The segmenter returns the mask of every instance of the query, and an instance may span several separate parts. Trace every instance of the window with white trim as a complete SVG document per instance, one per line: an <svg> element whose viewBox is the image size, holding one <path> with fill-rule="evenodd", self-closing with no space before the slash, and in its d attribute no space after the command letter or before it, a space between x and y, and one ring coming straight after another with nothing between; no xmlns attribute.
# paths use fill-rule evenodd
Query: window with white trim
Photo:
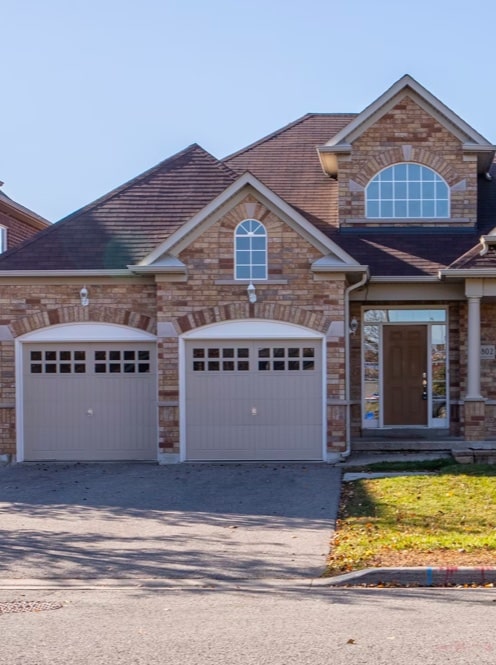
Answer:
<svg viewBox="0 0 496 665"><path fill-rule="evenodd" d="M3 226L0 226L0 253L5 252L7 249L7 228Z"/></svg>
<svg viewBox="0 0 496 665"><path fill-rule="evenodd" d="M442 177L432 169L416 163L399 163L384 169L371 179L365 190L366 208L366 217L370 219L444 219L449 217L450 211L449 187Z"/></svg>
<svg viewBox="0 0 496 665"><path fill-rule="evenodd" d="M246 219L237 226L235 233L235 279L240 280L248 280L250 281L267 279L267 233L264 225L259 221L252 219Z"/></svg>

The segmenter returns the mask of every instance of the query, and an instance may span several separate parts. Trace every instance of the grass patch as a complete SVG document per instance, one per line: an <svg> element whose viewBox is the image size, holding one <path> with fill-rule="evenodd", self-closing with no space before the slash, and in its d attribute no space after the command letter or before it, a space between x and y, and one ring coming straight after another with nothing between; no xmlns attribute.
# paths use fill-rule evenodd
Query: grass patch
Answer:
<svg viewBox="0 0 496 665"><path fill-rule="evenodd" d="M391 566L431 566L496 565L496 466L482 465L455 465L451 462L433 475L402 476L374 479L363 479L343 484L339 517L328 563L327 575L334 575L370 567Z"/></svg>

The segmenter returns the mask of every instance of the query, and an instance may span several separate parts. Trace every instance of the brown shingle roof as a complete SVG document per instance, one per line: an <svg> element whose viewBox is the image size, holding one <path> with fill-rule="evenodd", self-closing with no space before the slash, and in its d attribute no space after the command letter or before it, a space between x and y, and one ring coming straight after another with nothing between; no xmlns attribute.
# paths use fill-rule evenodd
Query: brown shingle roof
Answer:
<svg viewBox="0 0 496 665"><path fill-rule="evenodd" d="M93 203L67 217L17 248L6 253L0 257L0 270L16 269L25 270L117 269L138 262L186 221L217 196L236 179L237 175L231 169L195 144L166 160Z"/></svg>
<svg viewBox="0 0 496 665"><path fill-rule="evenodd" d="M0 270L114 269L137 263L236 180L241 173L249 171L287 202L359 262L370 266L372 276L432 276L478 245L480 235L488 233L496 224L496 177L492 182L479 177L478 229L460 232L456 229L394 228L339 230L337 215L337 182L323 174L315 148L325 143L356 116L352 114L309 114L227 158L221 162L195 144L165 161L81 210L76 212L0 258Z"/></svg>
<svg viewBox="0 0 496 665"><path fill-rule="evenodd" d="M445 268L452 259L465 251L467 247L473 245L477 237L476 233L439 232L418 228L402 234L397 233L397 229L389 233L387 231L370 233L362 232L350 232L333 239L359 262L369 266L372 276L405 276L410 277L433 276L437 275L438 270Z"/></svg>
<svg viewBox="0 0 496 665"><path fill-rule="evenodd" d="M318 157L316 148L326 142L353 119L356 114L308 114L298 120L238 152L225 158L224 163L241 173L248 170L290 204L321 230L329 231L328 226L337 228L337 200L338 184L323 172Z"/></svg>
<svg viewBox="0 0 496 665"><path fill-rule="evenodd" d="M480 235L496 225L496 166L493 182L479 177L479 194L478 228L460 233L455 229L427 229L420 227L406 230L398 228L384 229L359 229L340 231L338 227L337 193L338 183L323 174L315 149L317 145L322 145L354 118L354 115L324 115L310 114L243 150L226 158L226 163L234 169L248 170L286 200L310 221L362 264L369 265L372 275L391 276L421 276L436 275L438 270L446 267L456 258L478 244Z"/></svg>

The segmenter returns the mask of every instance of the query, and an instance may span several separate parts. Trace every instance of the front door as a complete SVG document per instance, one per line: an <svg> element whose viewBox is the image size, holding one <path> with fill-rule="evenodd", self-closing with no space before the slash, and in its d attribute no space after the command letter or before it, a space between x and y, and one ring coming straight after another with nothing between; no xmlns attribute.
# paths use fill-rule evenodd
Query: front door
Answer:
<svg viewBox="0 0 496 665"><path fill-rule="evenodd" d="M418 426L427 425L427 334L428 327L424 325L383 325L383 358L384 426Z"/></svg>

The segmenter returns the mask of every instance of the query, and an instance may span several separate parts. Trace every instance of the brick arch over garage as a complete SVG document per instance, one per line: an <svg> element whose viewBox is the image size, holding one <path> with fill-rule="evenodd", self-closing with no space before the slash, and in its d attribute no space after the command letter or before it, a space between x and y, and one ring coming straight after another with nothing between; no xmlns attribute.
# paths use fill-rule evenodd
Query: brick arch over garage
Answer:
<svg viewBox="0 0 496 665"><path fill-rule="evenodd" d="M380 171L392 165L404 162L414 162L429 167L438 173L447 183L451 187L461 180L461 178L454 168L445 160L437 154L424 147L406 146L398 146L398 147L387 150L369 159L356 179L358 183L365 187L372 178Z"/></svg>
<svg viewBox="0 0 496 665"><path fill-rule="evenodd" d="M207 308L190 313L177 319L176 326L180 335L192 330L207 325L235 320L252 319L258 319L284 322L293 324L307 328L323 334L327 332L331 323L331 318L322 314L309 311L299 307L293 307L270 303L258 303L252 304L237 303L228 305Z"/></svg>
<svg viewBox="0 0 496 665"><path fill-rule="evenodd" d="M156 335L156 322L153 318L136 311L110 306L92 306L91 304L87 307L77 306L55 308L21 318L10 324L10 329L14 338L49 326L74 323L87 323L91 322L116 324L138 329Z"/></svg>

